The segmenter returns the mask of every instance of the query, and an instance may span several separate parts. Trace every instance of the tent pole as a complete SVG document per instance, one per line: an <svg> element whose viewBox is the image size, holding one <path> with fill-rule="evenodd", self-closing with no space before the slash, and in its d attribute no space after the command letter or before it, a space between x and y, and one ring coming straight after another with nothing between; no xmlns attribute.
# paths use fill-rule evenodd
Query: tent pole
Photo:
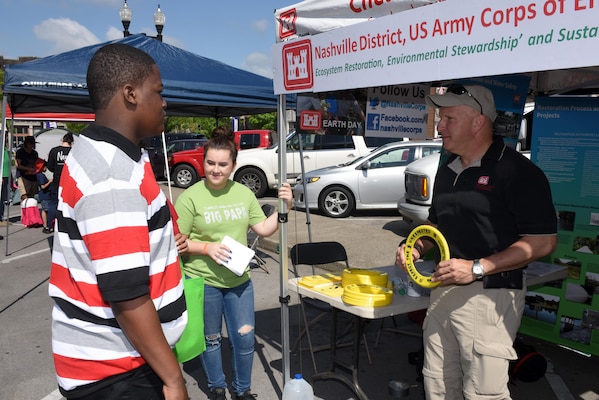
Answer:
<svg viewBox="0 0 599 400"><path fill-rule="evenodd" d="M309 204L308 199L308 190L305 179L305 168L303 154L303 143L301 134L298 133L299 146L300 164L302 181L301 183L303 187L304 191L304 204L306 205L305 209L306 219L306 223L308 231L308 241L312 244L311 225L310 213L308 205Z"/></svg>
<svg viewBox="0 0 599 400"><path fill-rule="evenodd" d="M4 149L6 145L6 137L5 133L8 132L8 149L9 157L12 157L12 138L13 136L12 129L14 129L14 115L15 111L12 111L11 116L11 129L10 131L6 129L7 98L4 94L2 102L2 111L1 109L2 117L2 132L2 162L0 166L2 166L4 162ZM9 198L8 193L9 195L8 187L11 181L12 171L9 171L9 174L7 186L7 197L5 205L4 213L7 220L5 242L5 256L9 255L8 251L9 233L9 226L10 206L12 202L12 198ZM12 105L11 111L15 109L14 103Z"/></svg>
<svg viewBox="0 0 599 400"><path fill-rule="evenodd" d="M170 173L170 169L168 165L168 159L166 142L166 138L164 130L163 130L161 135L163 151L163 155L165 164L166 175L169 195L169 199L174 206L174 204L172 192L172 189Z"/></svg>
<svg viewBox="0 0 599 400"><path fill-rule="evenodd" d="M2 154L0 158L0 171L4 172L2 168L4 164L4 151L6 144L6 132L8 132L6 128L6 119L7 99L4 95L2 101L1 116L2 120L1 121L2 145ZM6 199L4 211L6 219L9 221L9 208L10 200L7 192ZM7 221L6 227L5 244L5 256L8 256L8 243L9 225ZM7 184L6 189L8 191L8 186L10 183L10 176L11 172L9 170L9 175ZM2 181L4 177L0 176L0 181ZM11 154L9 148L9 156ZM2 188L0 185L0 191Z"/></svg>
<svg viewBox="0 0 599 400"><path fill-rule="evenodd" d="M279 300L281 304L281 330L282 336L281 341L282 357L283 387L290 378L289 341L289 296L287 287L288 277L288 264L289 260L287 239L288 219L288 211L285 202L281 199L278 200L279 214L279 254L280 276L280 295ZM286 95L279 95L278 100L278 133L279 163L279 179L278 183L279 187L286 181L286 139L288 135L288 129L286 111Z"/></svg>

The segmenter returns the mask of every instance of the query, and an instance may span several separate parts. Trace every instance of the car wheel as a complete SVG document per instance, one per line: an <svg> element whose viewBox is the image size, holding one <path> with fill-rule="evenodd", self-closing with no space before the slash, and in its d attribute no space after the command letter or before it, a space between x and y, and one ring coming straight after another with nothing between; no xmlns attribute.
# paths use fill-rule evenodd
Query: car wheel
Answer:
<svg viewBox="0 0 599 400"><path fill-rule="evenodd" d="M319 199L319 208L322 213L329 217L336 218L343 218L349 216L355 207L355 200L350 190L340 186L334 186L336 187L331 187L324 190Z"/></svg>
<svg viewBox="0 0 599 400"><path fill-rule="evenodd" d="M172 177L175 185L182 188L187 188L189 187L198 181L198 175L195 169L188 165L179 165L174 168Z"/></svg>
<svg viewBox="0 0 599 400"><path fill-rule="evenodd" d="M249 188L258 198L263 197L267 189L267 181L265 176L263 172L256 168L246 168L241 171L236 175L235 180Z"/></svg>

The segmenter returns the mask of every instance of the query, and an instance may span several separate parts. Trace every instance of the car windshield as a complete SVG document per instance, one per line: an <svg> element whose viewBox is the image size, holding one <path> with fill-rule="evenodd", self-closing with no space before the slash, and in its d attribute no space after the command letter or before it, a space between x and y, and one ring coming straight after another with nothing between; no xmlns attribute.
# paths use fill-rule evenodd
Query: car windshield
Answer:
<svg viewBox="0 0 599 400"><path fill-rule="evenodd" d="M290 143L290 142L294 136L295 135L295 131L293 131L289 133L286 138L286 143ZM273 140L273 143L268 147L269 149L273 148L278 147L278 141ZM297 142L297 139L295 139L295 142Z"/></svg>
<svg viewBox="0 0 599 400"><path fill-rule="evenodd" d="M364 159L370 155L371 154L367 154L357 158L346 162L347 163L340 164L340 166L348 166L354 164L358 164L364 161Z"/></svg>

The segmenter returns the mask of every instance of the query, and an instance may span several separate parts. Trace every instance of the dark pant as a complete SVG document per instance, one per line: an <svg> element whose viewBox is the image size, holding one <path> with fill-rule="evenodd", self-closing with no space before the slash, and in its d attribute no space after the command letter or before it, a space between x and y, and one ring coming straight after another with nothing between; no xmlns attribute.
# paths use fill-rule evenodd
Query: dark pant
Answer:
<svg viewBox="0 0 599 400"><path fill-rule="evenodd" d="M118 381L94 392L82 397L77 397L76 400L164 400L163 389L163 384L161 380L149 366L145 365L136 370L133 374L124 379ZM75 398L68 397L68 400L75 400Z"/></svg>
<svg viewBox="0 0 599 400"><path fill-rule="evenodd" d="M0 221L3 220L5 207L5 203L7 202L8 196L8 183L9 179L8 177L4 177L0 179L2 179L2 183L0 189Z"/></svg>
<svg viewBox="0 0 599 400"><path fill-rule="evenodd" d="M54 225L53 222L56 217L57 211L58 201L58 197L57 193L53 192L51 195L51 200L50 198L47 217L47 223L49 228L54 229Z"/></svg>

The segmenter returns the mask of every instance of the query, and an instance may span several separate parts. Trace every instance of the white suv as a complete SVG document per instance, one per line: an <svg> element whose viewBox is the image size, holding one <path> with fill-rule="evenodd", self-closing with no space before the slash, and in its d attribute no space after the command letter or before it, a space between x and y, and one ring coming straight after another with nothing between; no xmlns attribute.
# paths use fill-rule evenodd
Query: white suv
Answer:
<svg viewBox="0 0 599 400"><path fill-rule="evenodd" d="M384 143L398 140L391 138L367 138L360 136L305 134L297 134L293 132L286 139L287 146L286 157L287 180L291 185L295 184L296 177L302 173L302 159L300 159L300 136L302 148L304 171L308 171L334 165L342 164L369 153L373 149ZM257 197L262 197L268 188L275 189L278 184L279 173L278 146L274 145L268 148L243 150L238 153L236 168L233 173L234 180L247 186L254 192Z"/></svg>
<svg viewBox="0 0 599 400"><path fill-rule="evenodd" d="M405 196L399 199L398 206L398 211L402 215L404 222L422 224L428 219L428 214L429 208L432 203L432 193L434 182L440 159L440 153L436 153L417 160L409 164L406 168L404 172Z"/></svg>

